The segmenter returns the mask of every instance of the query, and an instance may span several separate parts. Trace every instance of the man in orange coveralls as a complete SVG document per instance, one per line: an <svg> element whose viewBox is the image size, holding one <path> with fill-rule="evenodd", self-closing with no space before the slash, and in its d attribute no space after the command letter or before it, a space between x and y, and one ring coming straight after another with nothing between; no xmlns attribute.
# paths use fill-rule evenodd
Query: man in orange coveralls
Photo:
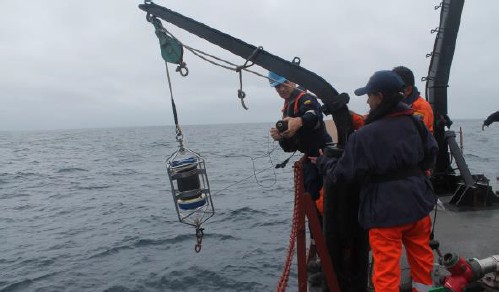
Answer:
<svg viewBox="0 0 499 292"><path fill-rule="evenodd" d="M401 101L403 102L411 107L414 111L414 115L421 117L424 123L432 134L433 132L434 116L432 108L429 102L424 98L420 94L420 93L415 85L415 81L414 76L412 71L406 67L402 66L394 67L393 71L399 75L402 79L406 85L406 86L403 92L405 98Z"/></svg>
<svg viewBox="0 0 499 292"><path fill-rule="evenodd" d="M403 91L404 97L403 102L410 106L414 111L414 115L421 117L424 123L432 134L433 132L434 116L432 108L429 102L420 95L420 93L415 85L415 81L414 76L412 71L406 67L402 66L394 67L393 71L399 75L402 79L406 85L405 89ZM368 117L356 113L351 111L351 113L354 125L354 129L357 130L364 125L365 118Z"/></svg>

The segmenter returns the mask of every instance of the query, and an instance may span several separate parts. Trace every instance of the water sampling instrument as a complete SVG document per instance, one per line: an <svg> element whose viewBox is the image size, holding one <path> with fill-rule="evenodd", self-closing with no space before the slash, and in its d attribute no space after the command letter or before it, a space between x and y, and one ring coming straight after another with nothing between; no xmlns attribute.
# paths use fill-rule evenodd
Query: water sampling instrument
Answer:
<svg viewBox="0 0 499 292"><path fill-rule="evenodd" d="M205 161L201 155L185 147L183 136L178 120L178 116L173 96L172 86L168 67L168 63L178 64L176 71L180 73L184 77L188 75L188 70L183 60L183 48L181 44L166 31L162 25L161 21L151 14L147 14L146 18L155 28L155 33L159 40L163 60L164 58L176 130L176 139L179 145L178 149L170 155L166 162L167 171L170 182L172 195L179 221L195 227L197 242L195 246L195 251L200 253L202 240L204 234L201 225L215 214L205 165Z"/></svg>

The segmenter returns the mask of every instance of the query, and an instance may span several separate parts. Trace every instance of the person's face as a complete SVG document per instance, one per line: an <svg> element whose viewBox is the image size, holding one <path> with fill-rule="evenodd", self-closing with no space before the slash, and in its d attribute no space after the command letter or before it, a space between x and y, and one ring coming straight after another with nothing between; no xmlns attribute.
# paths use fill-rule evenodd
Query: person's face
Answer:
<svg viewBox="0 0 499 292"><path fill-rule="evenodd" d="M381 93L368 93L368 97L367 102L371 110L372 110L379 106L383 98L383 97Z"/></svg>
<svg viewBox="0 0 499 292"><path fill-rule="evenodd" d="M410 85L406 87L403 92L404 93L404 97L408 97L412 94L413 88L413 86L410 86Z"/></svg>
<svg viewBox="0 0 499 292"><path fill-rule="evenodd" d="M276 90L280 97L284 99L288 99L293 91L295 87L295 84L289 81L287 81L283 83L276 86L275 87Z"/></svg>

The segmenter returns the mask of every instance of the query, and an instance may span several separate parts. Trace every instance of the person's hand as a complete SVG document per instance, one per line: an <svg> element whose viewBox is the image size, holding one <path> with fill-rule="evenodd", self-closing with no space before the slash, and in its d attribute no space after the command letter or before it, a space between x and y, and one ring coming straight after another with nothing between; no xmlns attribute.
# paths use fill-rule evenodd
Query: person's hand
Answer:
<svg viewBox="0 0 499 292"><path fill-rule="evenodd" d="M288 122L288 129L285 131L281 133L283 137L288 138L294 136L299 129L303 126L303 121L301 117L292 118L288 117L287 117L282 120Z"/></svg>
<svg viewBox="0 0 499 292"><path fill-rule="evenodd" d="M280 140L282 137L280 132L275 128L271 128L269 132L270 132L271 137L276 141Z"/></svg>
<svg viewBox="0 0 499 292"><path fill-rule="evenodd" d="M311 163L315 165L317 162L317 158L319 157L312 157L310 156L308 157L311 162ZM322 149L319 149L319 152L320 156L323 156L324 153L323 153Z"/></svg>

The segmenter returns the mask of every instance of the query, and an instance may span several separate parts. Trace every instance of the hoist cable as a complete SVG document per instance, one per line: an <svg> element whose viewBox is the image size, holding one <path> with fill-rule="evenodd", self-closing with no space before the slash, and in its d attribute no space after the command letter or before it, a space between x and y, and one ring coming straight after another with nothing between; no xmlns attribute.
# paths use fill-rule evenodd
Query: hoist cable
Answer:
<svg viewBox="0 0 499 292"><path fill-rule="evenodd" d="M181 148L183 148L183 136L178 120L178 116L174 99L171 81L171 78L169 72L168 64L169 63L165 62L165 65L168 83L171 100L172 108L174 119L176 130L176 139L180 144Z"/></svg>
<svg viewBox="0 0 499 292"><path fill-rule="evenodd" d="M263 78L273 81L270 78L255 71L248 69L254 63L248 64L261 48L262 47L257 48L245 61L244 65L240 66L228 61L195 48L189 46L183 43L161 25L155 28L173 39L196 56L214 65L239 73L240 89L238 90L238 94L244 108L247 109L242 98L246 97L242 91L242 80L241 71L244 70ZM272 150L269 150L264 156L251 157L246 155L232 156L222 156L225 157L247 157L251 159L253 167L253 174L225 187L213 194L219 193L252 177L254 177L258 185L262 187L270 187L276 183L276 177L275 168L279 168L284 167L286 163L294 154L289 157L285 162L274 166L271 155L270 154L276 149L275 145ZM178 115L174 99L170 74L169 73L168 62L165 60L165 67L170 94L172 107L176 129L176 138L179 143L181 148L183 148L183 135L178 120ZM273 169L274 182L268 186L264 186L258 179L257 175L269 169ZM270 161L271 166L263 170L257 171L255 165L255 160L268 156ZM210 58L225 63L225 65L209 59ZM297 87L298 90L303 91L301 88ZM183 62L180 67L185 66Z"/></svg>
<svg viewBox="0 0 499 292"><path fill-rule="evenodd" d="M163 26L160 30L179 43L183 47L190 51L193 54L201 59L214 65L229 70L237 72L243 70L263 78L268 80L275 81L265 75L261 74L258 72L248 69L249 66L244 65L240 66L231 62L210 54L198 49L194 48L183 43L165 28ZM211 58L217 61L225 63L226 65L218 63L208 58ZM298 87L297 87L300 91L304 91ZM247 63L249 59L245 61Z"/></svg>

